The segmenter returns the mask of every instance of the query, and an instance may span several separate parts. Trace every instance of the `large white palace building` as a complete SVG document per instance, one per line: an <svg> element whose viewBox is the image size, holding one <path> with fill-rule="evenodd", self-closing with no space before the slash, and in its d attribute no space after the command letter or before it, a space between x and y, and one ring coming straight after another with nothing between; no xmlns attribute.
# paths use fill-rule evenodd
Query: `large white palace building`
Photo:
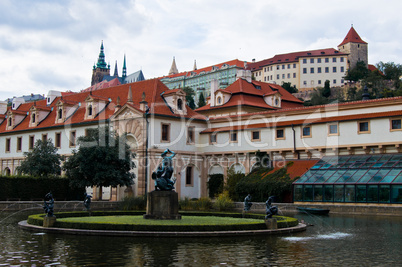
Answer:
<svg viewBox="0 0 402 267"><path fill-rule="evenodd" d="M111 127L119 133L127 133L130 147L137 155L134 170L136 176L134 185L130 188L114 188L101 190L103 199L118 200L128 194L141 195L152 190L154 186L151 175L161 161L161 153L167 148L177 153L174 162L176 189L180 197L200 198L207 195L207 183L209 174L216 173L226 174L230 167L246 173L250 172L255 162L253 153L258 150L267 152L274 160L299 160L338 155L364 155L368 154L401 153L402 141L402 97L388 98L318 106L304 107L302 102L278 85L252 80L250 71L242 70L237 73L237 80L225 89L219 89L218 81L212 81L210 98L206 106L194 111L186 106L185 93L180 89L170 89L157 79L143 81L101 89L92 92L64 93L50 91L45 100L26 103L17 97L9 108L4 102L0 106L0 167L3 174L14 174L24 157L22 153L31 150L36 140L51 138L61 155L69 156L73 149L78 149L76 139L86 133L86 129L102 126ZM98 190L93 190L94 197L99 199Z"/></svg>

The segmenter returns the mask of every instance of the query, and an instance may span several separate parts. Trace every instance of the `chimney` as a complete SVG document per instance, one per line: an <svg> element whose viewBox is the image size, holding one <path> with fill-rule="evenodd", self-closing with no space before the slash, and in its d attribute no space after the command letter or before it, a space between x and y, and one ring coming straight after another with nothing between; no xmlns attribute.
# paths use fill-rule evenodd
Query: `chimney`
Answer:
<svg viewBox="0 0 402 267"><path fill-rule="evenodd" d="M240 79L240 78L245 80L250 83L252 82L252 79L251 70L239 70L237 71L236 80Z"/></svg>
<svg viewBox="0 0 402 267"><path fill-rule="evenodd" d="M211 82L211 91L210 104L211 102L210 107L215 106L215 93L218 89L218 81L217 79L213 79Z"/></svg>
<svg viewBox="0 0 402 267"><path fill-rule="evenodd" d="M121 102L119 95L116 100L116 104L114 112L117 112L121 107L120 101Z"/></svg>
<svg viewBox="0 0 402 267"><path fill-rule="evenodd" d="M140 103L140 109L145 112L147 107L148 102L146 101L145 100L146 97L145 92L143 92L142 97L142 101Z"/></svg>

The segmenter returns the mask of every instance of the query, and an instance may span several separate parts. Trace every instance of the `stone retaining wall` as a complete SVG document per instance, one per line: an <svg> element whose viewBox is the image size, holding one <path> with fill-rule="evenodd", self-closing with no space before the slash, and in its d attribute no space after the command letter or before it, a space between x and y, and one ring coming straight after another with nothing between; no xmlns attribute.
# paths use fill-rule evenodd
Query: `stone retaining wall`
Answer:
<svg viewBox="0 0 402 267"><path fill-rule="evenodd" d="M275 203L271 204L278 207L280 211L285 214L298 212L297 207L303 207L325 209L329 209L331 214L345 214L368 215L383 215L398 216L402 216L402 204L370 204L348 203L341 204L335 203L322 203L318 204L314 203L307 203L297 202L295 203ZM259 202L253 204L251 208L251 212L260 213L265 213L265 203ZM243 202L235 202L235 209L238 211L242 211L244 207Z"/></svg>
<svg viewBox="0 0 402 267"><path fill-rule="evenodd" d="M43 207L44 201L0 201L0 211L15 211L30 210L34 210L43 211ZM78 211L85 210L85 208L82 201L57 201L56 199L54 206L54 212L67 211ZM118 209L119 202L102 201L92 201L91 206L91 210L114 210Z"/></svg>

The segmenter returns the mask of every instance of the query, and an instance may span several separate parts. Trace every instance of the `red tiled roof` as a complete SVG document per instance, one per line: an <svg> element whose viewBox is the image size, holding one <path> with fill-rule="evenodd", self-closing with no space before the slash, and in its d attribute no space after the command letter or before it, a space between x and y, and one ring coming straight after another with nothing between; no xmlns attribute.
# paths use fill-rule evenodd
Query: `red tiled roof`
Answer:
<svg viewBox="0 0 402 267"><path fill-rule="evenodd" d="M127 101L129 87L131 86L133 103L131 105L140 111L140 103L142 100L142 94L145 93L145 101L147 101L150 108L150 113L157 115L175 117L179 118L184 116L178 114L174 114L165 102L161 94L165 91L169 90L164 84L157 79L151 79L153 80L148 80L101 89L96 91L97 97L104 99L111 99L111 101L102 112L102 113L92 119L85 120L85 122L95 122L102 119L109 119L114 113L117 98L119 97L121 106L123 106ZM26 118L18 125L14 129L6 131L6 127L4 123L0 125L0 133L38 129L56 126L59 126L84 122L85 114L85 105L78 105L79 103L83 103L89 95L88 91L63 96L63 101L72 103L76 103L77 109L72 116L63 123L56 124L56 108L37 126L35 127L29 127L29 117ZM199 114L187 107L187 114L183 117L196 119L205 120L205 116ZM27 114L25 110L29 110L33 103L24 103L19 106L17 112ZM62 97L57 97L49 106L50 108L55 107L61 98ZM35 101L38 106L46 106L46 100Z"/></svg>
<svg viewBox="0 0 402 267"><path fill-rule="evenodd" d="M401 116L402 114L402 109L397 111L392 111L375 113L361 114L349 115L328 117L311 119L306 119L286 121L282 121L263 123L243 125L230 126L214 128L209 128L202 131L201 133L205 134L209 133L218 132L226 132L235 130L235 131L251 129L267 128L282 127L294 125L294 126L314 124L324 123L356 120L369 119L388 117Z"/></svg>
<svg viewBox="0 0 402 267"><path fill-rule="evenodd" d="M308 160L300 160L280 161L273 161L273 165L274 169L264 175L267 175L276 171L286 166L286 164L290 164L289 165L287 168L287 172L292 180L303 175L306 172L320 160L318 159L312 159ZM292 162L291 164L288 163Z"/></svg>
<svg viewBox="0 0 402 267"><path fill-rule="evenodd" d="M212 71L213 67L217 67L220 69L221 69L223 65L236 66L242 68L244 68L244 63L246 62L236 59L234 60L233 60L221 63L203 68L195 70L183 72L175 74L165 76L158 78L160 79L169 78L173 78L182 76L186 76L188 77L192 75L193 75L193 73L197 75L204 71L204 72L208 72Z"/></svg>
<svg viewBox="0 0 402 267"><path fill-rule="evenodd" d="M36 110L38 110L51 111L51 107L49 106L39 106L34 104L32 107L35 107Z"/></svg>
<svg viewBox="0 0 402 267"><path fill-rule="evenodd" d="M331 48L330 48L325 49L313 50L306 51L287 53L289 54L283 54L275 55L274 57L253 63L250 63L247 68L248 69L253 71L272 64L285 64L289 63L298 62L300 58L305 57L334 56L343 55L347 55L343 53L342 53L335 49Z"/></svg>
<svg viewBox="0 0 402 267"><path fill-rule="evenodd" d="M291 94L285 89L278 85L263 82L253 81L250 83L243 79L237 79L234 83L230 85L225 89L220 89L219 91L231 94L232 95L228 102L222 105L218 106L211 107L209 104L196 110L198 112L206 110L223 108L244 105L253 106L268 109L277 109L267 104L263 98L264 96L273 94L278 93L282 96L282 106L284 103L286 108L289 107L288 103L292 103L290 106L300 106L303 102L298 99Z"/></svg>
<svg viewBox="0 0 402 267"><path fill-rule="evenodd" d="M352 26L344 39L341 44L338 45L338 47L350 42L354 43L358 43L367 44L367 43L363 41L353 27L354 26Z"/></svg>

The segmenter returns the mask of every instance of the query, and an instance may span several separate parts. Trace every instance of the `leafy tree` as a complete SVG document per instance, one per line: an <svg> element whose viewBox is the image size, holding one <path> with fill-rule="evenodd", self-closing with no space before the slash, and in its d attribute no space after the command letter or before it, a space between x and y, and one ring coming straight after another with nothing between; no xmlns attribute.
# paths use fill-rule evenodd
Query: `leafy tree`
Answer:
<svg viewBox="0 0 402 267"><path fill-rule="evenodd" d="M236 186L240 180L244 178L245 176L246 175L241 172L236 172L234 167L232 165L232 167L228 169L227 180L225 186L224 191L227 191L230 198L230 199L235 200L237 200L241 201L240 197L237 193L236 190Z"/></svg>
<svg viewBox="0 0 402 267"><path fill-rule="evenodd" d="M78 151L73 151L73 155L66 161L63 167L67 176L70 180L70 184L74 187L86 187L90 186L107 187L109 186L116 187L120 185L128 186L133 184L134 173L130 173L131 165L131 153L126 142L126 135L118 136L115 132L111 132L106 126L101 128L89 129L87 136L82 136L78 138L79 147Z"/></svg>
<svg viewBox="0 0 402 267"><path fill-rule="evenodd" d="M330 81L328 80L326 80L324 86L324 88L321 93L323 97L326 97L327 98L331 96L331 94Z"/></svg>
<svg viewBox="0 0 402 267"><path fill-rule="evenodd" d="M194 98L195 94L192 88L188 87L184 87L183 90L186 94L186 100L187 104L191 109L195 109L195 103Z"/></svg>
<svg viewBox="0 0 402 267"><path fill-rule="evenodd" d="M17 171L34 176L45 177L51 175L60 175L61 169L60 165L62 158L57 152L58 149L54 147L51 139L44 140L46 141L37 140L32 151L28 152L24 152L25 159L21 163L21 164L17 169Z"/></svg>
<svg viewBox="0 0 402 267"><path fill-rule="evenodd" d="M282 85L282 87L290 93L297 93L298 91L298 90L295 85L292 86L290 82L283 82Z"/></svg>
<svg viewBox="0 0 402 267"><path fill-rule="evenodd" d="M396 89L400 87L401 83L400 78L402 75L402 65L398 64L396 64L393 62L389 62L385 63L381 61L375 65L385 76L385 79L390 80L392 80Z"/></svg>
<svg viewBox="0 0 402 267"><path fill-rule="evenodd" d="M202 107L206 105L206 100L205 102L204 94L202 93L199 94L198 102L197 104L198 108Z"/></svg>
<svg viewBox="0 0 402 267"><path fill-rule="evenodd" d="M369 75L369 71L364 61L358 61L355 67L349 70L344 78L346 80L350 81L354 81L356 82L360 80L364 79Z"/></svg>

